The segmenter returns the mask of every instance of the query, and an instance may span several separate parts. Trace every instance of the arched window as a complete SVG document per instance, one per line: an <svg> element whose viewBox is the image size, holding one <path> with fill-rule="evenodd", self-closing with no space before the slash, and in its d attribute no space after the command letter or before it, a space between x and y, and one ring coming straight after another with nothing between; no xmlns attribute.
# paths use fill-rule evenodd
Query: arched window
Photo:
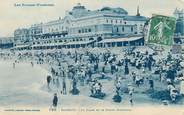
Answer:
<svg viewBox="0 0 184 115"><path fill-rule="evenodd" d="M119 32L118 26L116 29L117 32Z"/></svg>
<svg viewBox="0 0 184 115"><path fill-rule="evenodd" d="M94 40L94 38L89 38L89 40Z"/></svg>
<svg viewBox="0 0 184 115"><path fill-rule="evenodd" d="M102 39L103 38L99 37L98 36L97 41L101 41Z"/></svg>

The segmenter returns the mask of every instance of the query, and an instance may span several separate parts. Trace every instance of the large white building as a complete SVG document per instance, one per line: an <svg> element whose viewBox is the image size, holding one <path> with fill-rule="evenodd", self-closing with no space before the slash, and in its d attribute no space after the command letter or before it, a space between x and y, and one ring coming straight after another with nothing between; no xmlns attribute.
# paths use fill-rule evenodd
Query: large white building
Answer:
<svg viewBox="0 0 184 115"><path fill-rule="evenodd" d="M58 47L56 48L68 47L68 48L92 46L96 46L100 44L101 47L105 46L107 40L105 39L113 39L111 40L112 42L114 38L116 42L121 42L136 41L137 40L141 38L139 37L136 40L135 37L136 36L142 36L143 32L143 28L145 23L147 20L147 18L143 16L140 16L139 12L139 8L137 8L137 15L133 16L128 15L128 13L125 9L121 8L115 8L105 7L101 9L90 11L80 4L76 4L71 11L67 11L65 17L63 18L45 23L34 25L31 30L38 31L35 36L34 32L33 31L31 35L32 40L31 41L32 48L37 49L53 48ZM123 46L122 42L121 45L119 44L118 46ZM129 36L133 36L134 38L130 39L132 38Z"/></svg>

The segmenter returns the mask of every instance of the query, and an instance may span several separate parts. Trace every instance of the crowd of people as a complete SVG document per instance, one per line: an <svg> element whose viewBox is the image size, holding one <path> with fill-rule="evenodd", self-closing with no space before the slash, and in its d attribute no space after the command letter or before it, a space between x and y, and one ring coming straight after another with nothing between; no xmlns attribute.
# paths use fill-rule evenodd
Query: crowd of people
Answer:
<svg viewBox="0 0 184 115"><path fill-rule="evenodd" d="M47 51L48 52L43 51L18 53L14 52L3 54L5 53L0 54L2 59L7 59L4 57L14 57L13 68L16 68L16 63L23 60L28 60L31 64L33 68L35 64L42 66L48 70L48 76L46 76L46 82L48 90L53 93L54 92L53 106L56 107L58 102L57 91L64 95L73 94L71 95L76 95L80 94L80 88L85 87L89 89L89 96L95 98L104 99L108 92L105 92L104 82L101 81L107 80L106 82L114 81L113 88L114 90L110 92L115 94L112 98L114 102L121 102L124 95L128 95L129 102L132 106L135 102L134 97L134 93L140 92L143 90L144 92L149 91L152 93L160 87L159 91L160 90L167 90L169 93L171 99L167 101L176 102L177 96L183 96L184 94L183 88L184 80L182 63L183 57L179 55L174 56L169 52L164 56L147 51L143 52L137 51L128 51L114 52L109 49L97 50L98 51L88 49L84 50L73 50Z"/></svg>

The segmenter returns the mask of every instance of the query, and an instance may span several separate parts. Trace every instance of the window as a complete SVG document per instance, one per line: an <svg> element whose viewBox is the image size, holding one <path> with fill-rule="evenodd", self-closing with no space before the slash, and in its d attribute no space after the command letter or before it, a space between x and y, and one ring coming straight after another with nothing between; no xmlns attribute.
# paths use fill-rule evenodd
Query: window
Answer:
<svg viewBox="0 0 184 115"><path fill-rule="evenodd" d="M131 32L133 32L133 27L131 27Z"/></svg>
<svg viewBox="0 0 184 115"><path fill-rule="evenodd" d="M85 31L86 34L88 32L86 28Z"/></svg>
<svg viewBox="0 0 184 115"><path fill-rule="evenodd" d="M108 19L106 21L108 24Z"/></svg>
<svg viewBox="0 0 184 115"><path fill-rule="evenodd" d="M89 38L89 40L94 40L94 38Z"/></svg>
<svg viewBox="0 0 184 115"><path fill-rule="evenodd" d="M91 32L91 29L88 29L88 32Z"/></svg>
<svg viewBox="0 0 184 115"><path fill-rule="evenodd" d="M124 32L124 27L122 27L122 32Z"/></svg>
<svg viewBox="0 0 184 115"><path fill-rule="evenodd" d="M140 28L141 32L143 29L143 25L141 23Z"/></svg>
<svg viewBox="0 0 184 115"><path fill-rule="evenodd" d="M111 20L111 23L113 23L113 20Z"/></svg>
<svg viewBox="0 0 184 115"><path fill-rule="evenodd" d="M126 22L123 23L126 24Z"/></svg>
<svg viewBox="0 0 184 115"><path fill-rule="evenodd" d="M117 24L117 19L116 22Z"/></svg>
<svg viewBox="0 0 184 115"><path fill-rule="evenodd" d="M118 26L116 29L117 32L119 32Z"/></svg>
<svg viewBox="0 0 184 115"><path fill-rule="evenodd" d="M81 33L81 30L79 30L78 33Z"/></svg>
<svg viewBox="0 0 184 115"><path fill-rule="evenodd" d="M120 23L122 23L122 20L120 20Z"/></svg>
<svg viewBox="0 0 184 115"><path fill-rule="evenodd" d="M82 33L84 33L84 29L82 29Z"/></svg>

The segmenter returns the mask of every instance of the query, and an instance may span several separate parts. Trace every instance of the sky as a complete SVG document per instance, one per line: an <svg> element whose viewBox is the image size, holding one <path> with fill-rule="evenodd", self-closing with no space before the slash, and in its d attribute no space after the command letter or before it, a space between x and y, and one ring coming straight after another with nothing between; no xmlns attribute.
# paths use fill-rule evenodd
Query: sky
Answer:
<svg viewBox="0 0 184 115"><path fill-rule="evenodd" d="M43 23L54 20L58 19L59 17L63 18L65 16L66 10L70 11L77 3L80 3L90 10L94 10L99 9L105 6L114 7L119 7L123 8L129 12L129 15L135 15L136 13L137 6L139 6L141 15L148 17L149 17L153 14L159 14L168 15L172 16L175 9L177 8L184 9L184 0L0 0L0 37L6 37L13 36L13 33L15 29L20 28L27 28L34 24L43 22ZM23 4L50 4L50 6L20 6ZM22 4L19 6L17 5Z"/></svg>

